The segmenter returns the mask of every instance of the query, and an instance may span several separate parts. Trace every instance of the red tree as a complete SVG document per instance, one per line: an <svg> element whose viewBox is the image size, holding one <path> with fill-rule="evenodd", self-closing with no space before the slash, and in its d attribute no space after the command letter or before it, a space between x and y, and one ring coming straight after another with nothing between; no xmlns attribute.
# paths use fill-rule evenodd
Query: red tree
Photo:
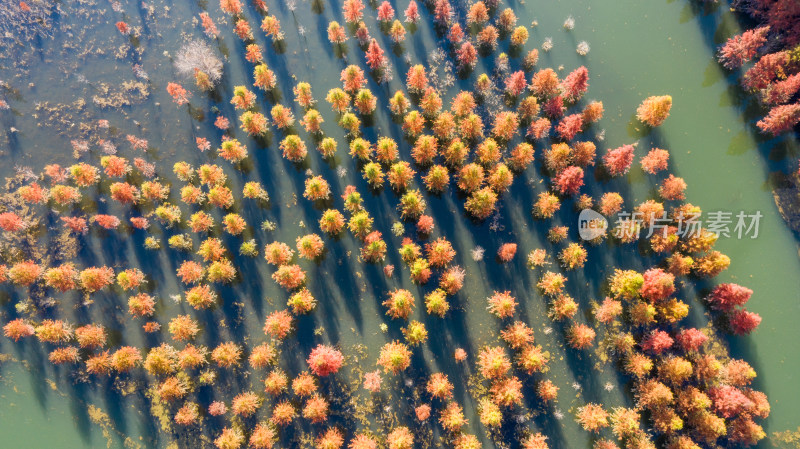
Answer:
<svg viewBox="0 0 800 449"><path fill-rule="evenodd" d="M699 330L695 328L689 328L687 329L683 329L676 337L678 344L686 351L697 351L709 338Z"/></svg>
<svg viewBox="0 0 800 449"><path fill-rule="evenodd" d="M800 3L794 0L753 0L745 3L749 12L758 18L767 22L775 31L779 32L784 43L787 47L795 45L800 42Z"/></svg>
<svg viewBox="0 0 800 449"><path fill-rule="evenodd" d="M733 312L729 317L730 326L734 334L739 335L745 335L750 333L758 327L762 320L761 316L756 313L750 312L744 309L741 309Z"/></svg>
<svg viewBox="0 0 800 449"><path fill-rule="evenodd" d="M675 276L659 268L654 268L646 271L643 275L644 282L640 290L640 295L651 302L655 302L667 299L671 294L675 292L674 280Z"/></svg>
<svg viewBox="0 0 800 449"><path fill-rule="evenodd" d="M768 86L764 92L763 97L764 103L772 105L781 104L789 102L792 98L800 89L800 72L789 77L784 80L776 82Z"/></svg>
<svg viewBox="0 0 800 449"><path fill-rule="evenodd" d="M562 139L568 141L573 139L576 134L580 132L583 126L583 118L582 114L572 114L564 117L559 123L556 128L556 131Z"/></svg>
<svg viewBox="0 0 800 449"><path fill-rule="evenodd" d="M497 254L499 259L503 262L510 262L513 258L517 251L517 243L505 243L499 248Z"/></svg>
<svg viewBox="0 0 800 449"><path fill-rule="evenodd" d="M573 103L579 100L584 94L588 88L588 71L585 66L581 66L566 76L561 83L561 87L565 101L569 103Z"/></svg>
<svg viewBox="0 0 800 449"><path fill-rule="evenodd" d="M584 184L584 172L582 168L574 166L570 166L560 172L554 180L556 189L562 194L569 195L575 195Z"/></svg>
<svg viewBox="0 0 800 449"><path fill-rule="evenodd" d="M388 1L384 0L377 8L377 16L378 20L382 22L387 23L394 19L395 13L394 9Z"/></svg>
<svg viewBox="0 0 800 449"><path fill-rule="evenodd" d="M450 20L453 13L452 8L448 0L436 0L434 11L434 19L437 24L442 25L446 25Z"/></svg>
<svg viewBox="0 0 800 449"><path fill-rule="evenodd" d="M565 109L564 105L564 101L563 96L559 95L552 98L545 103L543 107L543 110L548 117L555 119L562 117L564 113Z"/></svg>
<svg viewBox="0 0 800 449"><path fill-rule="evenodd" d="M167 86L167 92L172 96L173 100L176 104L181 105L185 104L189 102L188 98L191 94L179 84L170 82Z"/></svg>
<svg viewBox="0 0 800 449"><path fill-rule="evenodd" d="M607 170L611 176L618 176L627 173L633 160L634 147L631 145L624 145L624 146L611 150L609 150L603 158L603 163Z"/></svg>
<svg viewBox="0 0 800 449"><path fill-rule="evenodd" d="M337 373L342 366L344 359L342 353L338 350L330 346L320 344L312 350L307 360L307 363L312 372L318 376L322 377Z"/></svg>
<svg viewBox="0 0 800 449"><path fill-rule="evenodd" d="M73 232L77 234L84 234L89 231L89 227L86 224L86 219L79 217L61 217L61 221L63 221L65 226L69 228Z"/></svg>
<svg viewBox="0 0 800 449"><path fill-rule="evenodd" d="M525 77L525 73L521 70L513 73L508 76L505 80L505 89L508 94L514 97L518 96L524 91L527 86L527 81Z"/></svg>
<svg viewBox="0 0 800 449"><path fill-rule="evenodd" d="M727 312L732 310L737 307L742 306L749 300L753 292L752 290L734 283L724 283L716 286L707 299L712 308Z"/></svg>
<svg viewBox="0 0 800 449"><path fill-rule="evenodd" d="M477 61L477 51L474 47L470 42L466 41L461 44L457 51L457 57L459 68L463 70L468 70L473 69Z"/></svg>
<svg viewBox="0 0 800 449"><path fill-rule="evenodd" d="M363 10L365 6L361 0L345 0L342 7L343 9L343 15L347 23L355 24L362 19L363 15Z"/></svg>
<svg viewBox="0 0 800 449"><path fill-rule="evenodd" d="M713 387L709 389L709 394L716 412L726 418L730 418L747 411L752 408L754 404L742 391L735 387L728 385L722 385L717 387Z"/></svg>
<svg viewBox="0 0 800 449"><path fill-rule="evenodd" d="M464 38L464 32L460 24L456 22L452 24L448 32L447 38L452 44L456 44L462 42Z"/></svg>
<svg viewBox="0 0 800 449"><path fill-rule="evenodd" d="M725 68L734 69L739 67L756 56L758 49L766 43L766 36L770 28L767 26L750 30L731 38L720 48L718 58Z"/></svg>
<svg viewBox="0 0 800 449"><path fill-rule="evenodd" d="M657 354L659 354L673 346L674 340L669 335L668 333L662 330L655 330L641 342L642 349Z"/></svg>
<svg viewBox="0 0 800 449"><path fill-rule="evenodd" d="M28 337L34 335L35 329L28 321L21 319L14 319L16 320L9 321L3 328L5 336L15 341L15 342L24 337Z"/></svg>
<svg viewBox="0 0 800 449"><path fill-rule="evenodd" d="M742 85L745 89L754 91L766 88L771 83L786 73L790 60L790 55L788 51L781 51L762 56L753 67L747 70L742 79Z"/></svg>
<svg viewBox="0 0 800 449"><path fill-rule="evenodd" d="M5 212L0 215L0 227L5 231L12 232L16 232L24 228L24 223L22 219L15 213L11 212Z"/></svg>
<svg viewBox="0 0 800 449"><path fill-rule="evenodd" d="M416 24L420 17L416 1L411 0L407 8L404 13L405 15L405 22L412 23Z"/></svg>
<svg viewBox="0 0 800 449"><path fill-rule="evenodd" d="M377 69L382 68L386 65L386 59L384 55L384 52L378 44L376 40L372 39L369 44L369 46L365 54L368 66L373 70Z"/></svg>
<svg viewBox="0 0 800 449"><path fill-rule="evenodd" d="M770 133L774 136L790 130L797 124L800 123L800 103L795 104L775 106L770 111L768 115L761 120L757 122L757 125L763 133Z"/></svg>

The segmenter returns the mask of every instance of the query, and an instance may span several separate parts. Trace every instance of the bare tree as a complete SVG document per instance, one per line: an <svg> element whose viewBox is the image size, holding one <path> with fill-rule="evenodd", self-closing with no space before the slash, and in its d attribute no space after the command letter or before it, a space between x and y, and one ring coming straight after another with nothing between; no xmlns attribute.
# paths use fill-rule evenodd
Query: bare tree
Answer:
<svg viewBox="0 0 800 449"><path fill-rule="evenodd" d="M176 56L174 62L175 68L179 75L189 78L194 77L197 70L204 73L208 76L212 83L216 84L222 78L223 64L220 58L214 50L207 44L200 40L192 40L181 47Z"/></svg>

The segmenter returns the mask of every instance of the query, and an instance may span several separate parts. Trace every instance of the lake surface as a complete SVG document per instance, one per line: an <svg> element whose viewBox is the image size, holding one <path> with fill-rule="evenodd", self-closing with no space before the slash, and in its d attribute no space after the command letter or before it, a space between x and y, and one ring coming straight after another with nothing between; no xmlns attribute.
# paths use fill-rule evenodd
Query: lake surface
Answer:
<svg viewBox="0 0 800 449"><path fill-rule="evenodd" d="M546 37L553 37L554 50L541 54L538 67L563 67L562 76L582 64L590 70L588 99L602 99L607 113L599 125L606 133L599 151L638 141L637 157L653 146L671 150L670 170L688 182L687 199L705 211L762 212L757 239L721 238L716 248L732 257L731 267L715 281L740 283L756 291L747 307L763 316L763 323L752 336L727 340L732 356L748 360L759 373L754 386L769 396L773 413L763 424L768 435L800 427L800 325L800 264L797 234L785 227L771 196L773 172L795 170L799 151L795 141L761 139L753 130L749 100L736 86L735 76L724 72L713 59L715 47L739 29L735 18L724 5L703 8L682 0L652 1L594 1L510 2L522 25L538 21L525 48L539 47ZM23 67L0 66L0 78L19 90L12 112L0 114L0 175L10 175L15 165L40 168L47 163L71 164L70 123L105 118L121 133L148 138L166 175L174 162L184 159L196 165L206 158L193 146L196 135L220 140L209 111L216 107L234 122L233 108L227 102L234 86L250 79L241 44L220 21L221 47L228 56L219 100L194 94L192 112L206 116L201 123L172 103L164 88L175 77L169 58L189 36L199 38L203 30L191 21L201 10L195 2L123 4L124 15L113 11L107 1L62 4L55 39L42 41ZM472 371L452 361L453 348L465 347L473 358L484 344L494 343L499 324L485 312L485 299L494 290L514 290L520 300L520 314L536 331L536 339L554 355L548 377L562 387L558 404L552 409L537 409L519 420L551 436L551 447L589 448L588 435L575 424L571 411L590 400L612 406L632 403L613 364L602 364L592 352L579 356L563 347L563 332L546 317L544 301L535 288L536 273L526 268L524 254L546 245L545 226L531 218L530 207L535 194L548 188L537 171L531 168L503 199L499 221L476 224L463 217L463 200L453 193L427 200L439 234L451 239L468 277L447 321L431 319L418 304L413 317L426 323L432 337L422 351L415 351L413 372L385 380L399 391L411 390L427 372L445 371L456 384L455 398L465 407L473 432L487 444L466 385ZM118 395L106 384L76 382L65 369L52 367L33 341L18 346L2 338L0 350L27 364L11 361L0 364L0 447L72 448L135 445L145 447L166 446L172 439L160 433L141 394ZM329 245L326 258L309 270L309 288L321 302L316 312L298 322L298 338L285 346L283 366L292 374L302 369L305 356L317 342L337 342L349 357L357 345L363 345L362 365L370 366L384 342L402 338L399 324L386 318L380 303L389 289L408 288L420 301L425 290L409 282L395 249L400 243L388 230L399 217L394 193L367 196L365 203L390 246L387 262L399 267L393 279L383 277L380 268L355 261L360 244L348 235ZM331 52L325 29L330 20L342 21L338 1L315 11L310 2L299 2L293 12L282 2L267 2L286 34L284 54L268 50L267 63L278 74L284 105L292 99L290 79L310 82L326 121L324 130L341 141L335 162L328 164L314 152L307 166L331 182L336 199L349 183L369 192L342 144L343 135L323 98L327 90L340 85L338 72L348 63ZM320 212L302 199L304 172L280 157L276 138L264 149L237 130L237 137L247 142L253 160L247 178L261 180L271 197L270 209L240 208L260 245L274 240L289 242L315 228ZM263 338L263 317L284 305L287 294L269 279L270 270L261 256L241 269L245 281L221 290L226 306L205 315L208 323L223 323L217 330L207 325L201 337L210 346L221 338ZM164 250L154 255L141 248L142 238L93 233L80 255L87 263L143 267L163 303L159 319L190 311L188 305L170 302L169 295L182 292L173 275L176 261ZM570 292L586 312L597 288L613 267L643 269L648 263L629 247L590 248L587 270L570 274ZM418 28L392 60L396 76L388 87L369 82L381 105L403 82L408 54L412 63L426 63L437 42L425 12ZM136 79L132 67L137 62L149 76L151 93L145 100L119 110L97 108L90 99L107 83L111 87ZM642 98L663 93L673 96L672 116L656 131L646 134L632 118ZM120 338L129 344L148 345L147 336L109 296L92 305L91 317L111 317L125 327ZM619 192L630 192L628 204L637 204L652 195L653 182L636 169L623 180L611 183ZM138 54L113 55L124 42L113 25L121 19L143 28ZM515 262L501 266L491 259L498 245L512 240L520 244ZM366 136L389 135L401 141L401 130L382 112ZM692 308L688 321L702 327L708 321L691 285L684 288ZM68 113L49 116L36 106L40 102L71 105ZM88 405L98 405L110 418L106 427L91 422ZM486 260L476 263L469 254L477 244L488 250ZM363 57L351 38L346 59L362 63ZM399 403L386 413L390 422L406 420ZM274 232L261 231L256 225L267 218L279 224ZM592 48L585 58L575 53L576 43L586 40ZM561 25L569 14L575 18L575 29L567 33ZM376 30L374 10L366 9L370 30ZM215 19L222 17L215 2L206 5ZM96 208L114 212L114 206L100 203ZM237 239L227 237L230 248L238 248ZM231 179L241 192L242 176ZM767 437L759 447L774 447ZM486 70L485 59L474 72ZM565 415L555 420L553 409ZM73 104L83 97L86 106Z"/></svg>

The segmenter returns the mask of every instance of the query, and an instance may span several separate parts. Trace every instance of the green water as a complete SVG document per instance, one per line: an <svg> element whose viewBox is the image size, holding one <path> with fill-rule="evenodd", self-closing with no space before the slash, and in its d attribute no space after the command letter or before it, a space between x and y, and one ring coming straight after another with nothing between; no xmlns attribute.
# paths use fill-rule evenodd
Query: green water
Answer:
<svg viewBox="0 0 800 449"><path fill-rule="evenodd" d="M744 284L756 291L748 308L764 316L762 326L750 337L730 340L732 355L747 359L759 373L755 386L769 395L773 414L764 424L767 434L800 426L799 358L793 342L800 341L800 267L797 235L787 229L777 212L770 191L771 174L798 158L797 144L759 140L745 120L745 100L712 58L714 47L738 28L727 8L698 9L681 0L664 2L604 1L511 2L522 24L537 20L526 50L552 36L555 49L540 57L539 67L564 67L563 75L582 64L591 72L588 98L605 102L605 139L598 150L638 141L638 157L653 145L671 150L671 170L688 181L687 199L707 210L762 212L758 239L721 239L717 248L732 257L731 267L716 279ZM630 401L612 365L599 366L594 354L578 355L563 348L561 330L547 319L543 300L535 291L536 274L525 268L523 256L533 249L547 245L540 226L529 214L532 197L546 187L532 168L512 189L503 199L501 229L493 233L486 222L478 227L462 217L462 201L454 195L428 199L428 208L437 220L437 232L451 240L467 273L466 285L453 304L459 306L446 321L430 318L417 309L413 317L426 323L432 338L415 360L413 373L385 380L402 391L420 383L425 372L444 371L456 382L456 399L465 407L474 432L488 443L474 413L475 405L462 382L472 372L451 362L454 347L465 347L473 360L482 344L496 343L497 322L485 312L485 298L494 290L514 290L521 301L521 315L536 331L537 341L554 354L548 376L561 387L559 403L553 409L533 407L534 415L526 427L537 428L551 436L551 447L588 448L588 436L575 424L570 411L592 399L613 407ZM109 50L124 42L112 25L121 17L101 1L85 16L67 4L60 23L74 33L44 44L22 77L16 68L0 68L0 76L20 90L21 101L11 103L18 115L4 121L2 146L3 175L15 165L72 164L69 142L55 133L68 128L40 126L31 117L35 102L68 103L84 97L89 103L81 117L106 118L123 133L146 137L157 151L162 174L178 159L196 164L206 159L193 148L194 136L219 137L209 122L192 121L185 108L176 108L165 92L165 83L175 77L164 51L175 54L185 33L199 38L201 31L190 22L201 10L193 3L153 3L155 16L133 4L124 6L128 23L139 24L144 18L149 34L141 38L142 68L150 75L152 95L142 103L120 111L98 111L89 101L101 81L114 85L133 78L130 59L115 59L111 53L77 58L74 50L59 51L64 42ZM112 416L112 445L120 447L123 434L149 447L163 444L140 393L125 398L109 393L110 384L75 383L64 370L53 368L34 344L14 345L3 338L0 350L31 362L29 371L14 361L0 365L3 382L0 388L0 447L101 447L106 444L101 428L88 422L87 404L96 404ZM396 264L396 275L386 282L379 268L354 261L360 245L350 235L328 243L328 255L316 268L307 263L309 287L321 302L314 315L300 319L297 339L284 348L284 367L292 374L303 368L302 360L315 342L333 341L346 350L362 343L366 345L365 368L373 364L382 343L401 337L399 324L385 319L381 303L387 290L400 287L413 291L420 302L423 290L410 283L395 253L400 240L388 234L390 224L398 218L395 195L387 191L379 196L367 195L367 206L391 248L387 262ZM267 63L277 72L285 105L291 100L291 77L310 82L326 121L324 130L341 141L336 161L330 165L313 153L308 166L331 182L336 197L348 183L368 191L342 144L342 135L322 98L329 88L339 86L338 73L347 64L330 53L325 31L329 20L342 20L339 6L326 3L321 13L313 13L311 3L299 2L293 14L284 4L270 3L270 13L279 16L287 41L283 55L269 54ZM303 171L281 159L274 140L267 149L248 141L253 163L247 179L260 179L272 198L270 209L241 208L260 244L276 240L292 243L296 236L315 231L319 212L301 199ZM228 306L207 315L202 344L246 335L259 342L264 315L284 304L287 295L268 278L271 270L260 257L241 270L246 281L221 291ZM137 265L154 278L154 291L163 299L162 324L173 315L191 311L185 304L174 305L167 296L180 291L173 275L175 261L163 250L155 257L141 248L141 238L103 237L95 232L80 256L95 263ZM658 131L645 136L631 124L633 112L643 97L662 94L673 95L672 115ZM241 44L218 22L229 56L220 97L229 98L233 85L242 84L246 76ZM92 306L90 316L119 319L125 343L150 345L138 326L109 297ZM590 252L590 267L606 273L612 264L641 269L644 263L627 248ZM413 63L425 63L428 52L436 47L426 14L404 46ZM626 183L613 184L615 189L632 192L625 205L634 205L652 194L652 182L635 169ZM586 310L601 275L570 273L571 292ZM516 263L500 266L490 257L500 244L514 239L520 246ZM397 69L390 87L370 85L381 102L401 84L407 65L401 57L392 59ZM368 136L388 134L400 141L399 129L380 114ZM231 107L194 94L192 105L207 114L213 103L234 121ZM476 244L485 247L487 258L475 263L468 254ZM278 230L268 234L256 228L264 218L278 222ZM587 58L576 55L574 46L583 39L592 46ZM361 63L363 57L351 38L348 59ZM693 301L692 322L704 325L701 306ZM560 26L568 15L575 16L576 28L568 33ZM237 192L244 180L226 168ZM206 6L215 19L221 17L214 1ZM377 37L373 11L367 11L371 31ZM225 240L234 252L239 244L233 238ZM555 409L566 415L562 421L552 418ZM342 179L335 172L340 165L348 170ZM390 328L384 335L378 326L385 322ZM588 293L579 287L585 282L593 286ZM235 301L243 302L241 310L229 305ZM210 323L225 322L217 331ZM44 379L54 379L56 391ZM606 382L616 387L605 392Z"/></svg>

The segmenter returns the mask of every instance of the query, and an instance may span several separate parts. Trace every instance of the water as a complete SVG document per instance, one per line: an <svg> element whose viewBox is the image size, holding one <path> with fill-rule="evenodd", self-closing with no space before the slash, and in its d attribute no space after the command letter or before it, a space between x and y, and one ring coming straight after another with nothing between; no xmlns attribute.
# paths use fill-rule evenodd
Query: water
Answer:
<svg viewBox="0 0 800 449"><path fill-rule="evenodd" d="M604 101L606 115L598 127L606 129L599 151L638 141L637 156L654 146L670 149L671 170L688 182L687 199L707 211L760 211L764 215L757 240L720 239L717 248L733 259L729 269L718 277L719 282L736 281L756 291L748 309L761 313L763 325L750 337L729 340L733 356L747 359L759 373L754 387L767 392L773 415L764 424L767 433L796 429L800 408L794 398L800 397L797 375L800 359L788 343L800 340L798 237L779 218L769 189L776 170L788 170L798 151L795 142L762 140L745 119L753 113L734 82L713 60L714 47L738 28L732 14L725 7L701 8L683 1L512 3L521 25L537 20L526 49L540 46L546 37L553 37L554 50L541 54L539 67L564 67L564 75L583 63L591 72L588 98ZM529 217L531 200L546 186L535 169L518 181L504 198L497 232L463 218L462 199L454 194L428 199L428 211L437 219L434 235L446 235L459 254L455 260L469 273L447 321L430 318L421 310L422 292L409 281L395 250L400 240L389 235L389 226L399 218L392 192L371 196L343 145L342 133L323 98L328 89L339 86L338 73L347 63L330 52L325 30L330 20L341 20L340 4L299 2L294 12L283 3L269 3L286 34L286 52L277 55L268 43L267 62L279 77L283 103L290 103L292 83L288 80L309 81L326 122L325 133L340 139L340 149L333 164L312 155L307 166L330 181L337 197L347 184L353 184L365 195L367 206L390 247L387 263L395 263L396 275L387 281L378 267L355 262L360 245L349 235L337 241L328 240L328 255L315 268L308 262L309 287L320 302L317 312L298 321L297 340L285 347L283 366L291 375L304 368L303 358L317 341L338 343L350 357L356 353L354 345L365 344L361 365L370 369L383 343L401 337L400 324L385 317L381 303L387 291L402 286L417 296L414 318L424 322L432 337L423 351L415 351L414 369L405 376L384 376L395 391L408 391L407 381L418 386L427 372L443 371L456 381L455 399L463 405L471 422L471 431L487 442L465 382L471 371L452 362L453 348L467 348L471 360L483 344L500 344L494 337L500 325L484 311L485 299L494 290L513 290L522 303L518 313L535 329L537 341L554 355L548 376L562 388L555 408L536 407L527 426L550 434L551 447L589 447L588 436L574 422L571 412L588 400L621 406L631 401L612 365L600 365L593 354L579 355L563 348L562 329L546 319L543 299L535 290L536 274L525 268L524 257L532 248L547 247L542 231L546 228ZM200 37L201 31L191 20L203 4L153 2L124 5L125 16L113 12L106 2L84 3L91 12L79 13L75 3L62 6L61 23L73 35L59 34L25 62L29 70L15 79L19 69L0 69L0 76L20 91L21 100L12 103L16 115L3 114L2 175L8 175L14 165L71 164L70 122L107 118L119 133L145 137L157 151L161 174L168 172L174 161L186 160L196 165L207 158L194 148L194 136L208 137L215 146L221 134L212 125L213 115L208 115L213 106L235 122L229 99L234 85L250 80L240 41L230 36L227 24L217 23L223 35L221 48L228 57L219 100L194 93L192 107L212 120L192 121L186 109L176 107L165 93L166 82L175 78L165 52L174 56L185 36ZM107 441L100 426L90 423L87 404L96 404L109 414L111 446L120 447L125 437L146 447L165 446L174 438L185 445L180 436L160 434L141 391L124 397L110 389L111 385L74 383L65 369L54 369L34 343L16 345L0 340L0 351L31 362L29 371L14 361L0 365L0 426L6 442L26 447L99 447ZM301 198L305 169L283 161L277 150L278 133L265 148L247 140L252 159L246 179L260 179L272 197L269 209L244 206L241 210L261 245L274 239L292 244L296 237L315 230L320 212ZM199 316L219 327L204 325L201 342L213 346L221 339L261 339L263 319L270 311L283 307L287 295L268 278L271 272L262 258L242 266L245 281L221 290L226 306ZM97 230L80 256L94 263L139 265L152 279L164 309L158 311L164 325L169 317L192 310L167 298L181 291L173 276L165 275L181 261L163 250L155 256L141 248L142 238L110 235L103 240ZM570 273L570 289L584 311L611 263L625 268L644 268L630 249L592 250L586 273ZM113 86L136 79L132 66L137 62L149 74L151 95L145 101L122 110L100 110L90 103L103 82ZM412 63L424 63L436 44L426 13L401 54L391 58L396 71L389 88L369 82L381 105L403 83L407 53ZM672 94L674 105L671 117L657 131L644 136L632 120L637 103L649 95ZM114 317L126 331L120 337L128 344L154 345L112 297L101 296L90 309L92 317ZM30 120L36 102L70 103L85 97L89 104L56 128L47 126L42 114ZM113 51L125 41L113 26L122 17L132 25L144 24L139 56L128 53L115 59ZM646 199L654 189L650 179L634 172L612 188L631 194L627 206ZM389 135L401 142L400 130L385 115L378 115L366 136ZM514 240L520 247L514 264L498 265L492 260L497 246ZM373 11L368 8L368 24L385 49L391 48L387 37L377 33ZM347 61L363 62L353 39L348 42ZM477 244L487 249L484 262L474 262L469 253ZM279 223L274 233L260 230L258 224L266 218ZM592 47L587 57L576 54L576 43L585 40ZM703 326L702 308L694 300L691 319ZM226 166L236 191L244 179ZM568 14L576 18L572 32L562 30ZM234 253L240 239L222 237ZM83 49L103 50L106 53L77 56ZM208 424L209 435L219 430L221 421ZM252 389L260 392L257 376L243 382L252 382ZM215 19L220 17L216 4L207 5ZM59 50L64 43L74 44L78 50ZM97 208L120 212L108 203ZM387 323L389 332L383 333L379 325ZM406 400L392 404L396 412ZM125 143L120 152L131 154ZM336 175L342 165L348 173Z"/></svg>

